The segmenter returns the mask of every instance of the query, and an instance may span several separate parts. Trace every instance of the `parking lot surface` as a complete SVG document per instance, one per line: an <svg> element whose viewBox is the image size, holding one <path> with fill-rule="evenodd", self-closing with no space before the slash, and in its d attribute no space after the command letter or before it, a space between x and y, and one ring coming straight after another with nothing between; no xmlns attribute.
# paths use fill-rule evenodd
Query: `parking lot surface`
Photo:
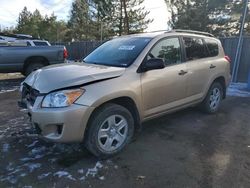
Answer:
<svg viewBox="0 0 250 188"><path fill-rule="evenodd" d="M121 188L134 187L188 187L192 188L199 187L250 187L250 97L229 97L223 102L219 113L212 115L204 114L196 108L191 108L144 123L143 128L123 152L111 159L101 161L92 156L81 144L58 144L45 141L38 137L33 135L26 111L17 107L17 100L19 99L18 86L23 79L22 75L0 75L0 187L100 187L104 188L117 187Z"/></svg>

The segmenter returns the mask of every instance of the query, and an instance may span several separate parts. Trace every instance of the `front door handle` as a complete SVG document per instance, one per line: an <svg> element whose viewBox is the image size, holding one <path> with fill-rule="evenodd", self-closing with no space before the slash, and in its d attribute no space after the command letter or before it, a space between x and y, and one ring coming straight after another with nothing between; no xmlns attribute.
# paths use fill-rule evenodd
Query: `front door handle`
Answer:
<svg viewBox="0 0 250 188"><path fill-rule="evenodd" d="M177 74L182 75L184 75L188 73L187 71L182 70Z"/></svg>
<svg viewBox="0 0 250 188"><path fill-rule="evenodd" d="M210 69L212 69L216 67L215 65L211 64L210 67Z"/></svg>

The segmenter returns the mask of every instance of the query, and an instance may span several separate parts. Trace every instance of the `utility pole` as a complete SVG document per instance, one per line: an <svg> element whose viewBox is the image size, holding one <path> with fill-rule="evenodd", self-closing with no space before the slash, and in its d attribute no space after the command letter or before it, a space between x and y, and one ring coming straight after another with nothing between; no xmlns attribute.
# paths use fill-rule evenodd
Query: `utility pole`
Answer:
<svg viewBox="0 0 250 188"><path fill-rule="evenodd" d="M240 61L241 56L242 52L243 38L244 29L246 17L248 10L248 4L249 0L245 0L245 4L243 9L242 16L240 31L238 43L237 48L234 64L233 68L232 77L232 82L237 82L238 72Z"/></svg>
<svg viewBox="0 0 250 188"><path fill-rule="evenodd" d="M101 19L101 43L103 40L103 21Z"/></svg>

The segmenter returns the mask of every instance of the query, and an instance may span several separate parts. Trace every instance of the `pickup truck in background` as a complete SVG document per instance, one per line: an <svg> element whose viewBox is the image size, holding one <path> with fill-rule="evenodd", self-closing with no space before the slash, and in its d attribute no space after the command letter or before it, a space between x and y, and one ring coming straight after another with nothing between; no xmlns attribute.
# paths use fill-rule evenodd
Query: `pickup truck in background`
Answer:
<svg viewBox="0 0 250 188"><path fill-rule="evenodd" d="M63 46L27 46L21 45L17 46L15 45L11 46L9 45L0 44L0 73L7 73L20 72L25 75L27 76L28 75L35 70L36 70L45 66L55 64L64 63L68 55L68 53L65 47Z"/></svg>

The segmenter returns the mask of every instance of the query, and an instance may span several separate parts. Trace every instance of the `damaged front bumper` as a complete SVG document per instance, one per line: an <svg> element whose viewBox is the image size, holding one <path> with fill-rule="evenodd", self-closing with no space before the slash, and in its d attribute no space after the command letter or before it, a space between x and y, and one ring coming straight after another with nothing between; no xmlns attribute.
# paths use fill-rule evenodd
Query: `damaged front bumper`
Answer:
<svg viewBox="0 0 250 188"><path fill-rule="evenodd" d="M83 141L85 129L90 116L94 109L93 107L85 106L77 104L73 104L67 107L57 108L42 108L41 105L44 96L37 95L33 103L25 98L18 102L18 106L22 108L26 108L28 110L28 114L31 122L37 133L46 139L56 142L81 142Z"/></svg>

